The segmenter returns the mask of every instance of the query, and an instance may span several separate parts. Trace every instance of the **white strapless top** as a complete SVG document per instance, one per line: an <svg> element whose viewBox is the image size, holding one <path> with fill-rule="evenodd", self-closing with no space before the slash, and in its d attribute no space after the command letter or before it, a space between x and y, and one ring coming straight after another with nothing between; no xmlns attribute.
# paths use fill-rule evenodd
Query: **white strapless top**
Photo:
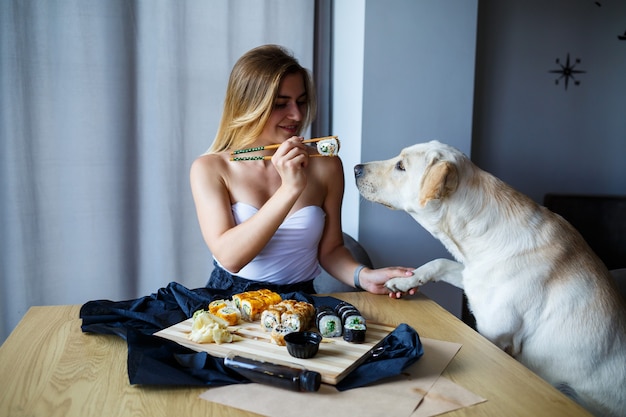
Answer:
<svg viewBox="0 0 626 417"><path fill-rule="evenodd" d="M278 284L290 284L312 280L322 272L317 259L318 245L322 235L325 222L325 213L320 206L306 206L293 213L285 219L272 238L259 254L249 263L237 273L233 275L252 280ZM257 208L246 203L238 202L232 205L233 216L237 224L244 222L258 212Z"/></svg>

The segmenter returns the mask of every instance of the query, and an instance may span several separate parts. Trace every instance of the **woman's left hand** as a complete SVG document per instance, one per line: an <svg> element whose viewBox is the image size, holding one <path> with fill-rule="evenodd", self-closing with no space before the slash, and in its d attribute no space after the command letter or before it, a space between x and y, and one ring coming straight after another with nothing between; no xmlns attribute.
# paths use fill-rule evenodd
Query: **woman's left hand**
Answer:
<svg viewBox="0 0 626 417"><path fill-rule="evenodd" d="M404 294L413 295L417 292L417 288L411 288L407 293L399 292L390 292L389 290L385 285L388 280L392 278L411 277L415 268L401 267L385 267L387 268L374 269L364 268L360 274L360 286L369 292L376 294L389 294L389 297L400 299Z"/></svg>

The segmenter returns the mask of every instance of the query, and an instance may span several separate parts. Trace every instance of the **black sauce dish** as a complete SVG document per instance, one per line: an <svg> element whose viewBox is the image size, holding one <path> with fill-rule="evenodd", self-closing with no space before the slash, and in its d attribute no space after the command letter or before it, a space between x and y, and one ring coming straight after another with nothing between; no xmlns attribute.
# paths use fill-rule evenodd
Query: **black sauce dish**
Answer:
<svg viewBox="0 0 626 417"><path fill-rule="evenodd" d="M302 359L312 358L317 354L322 337L319 333L308 331L302 331L298 332L294 332L287 334L284 338L289 354L294 357Z"/></svg>

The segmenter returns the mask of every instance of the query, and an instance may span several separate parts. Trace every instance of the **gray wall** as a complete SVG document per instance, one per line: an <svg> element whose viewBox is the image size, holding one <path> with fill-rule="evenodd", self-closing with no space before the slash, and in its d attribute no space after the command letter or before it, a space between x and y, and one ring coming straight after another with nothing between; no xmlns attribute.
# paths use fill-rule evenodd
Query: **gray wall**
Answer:
<svg viewBox="0 0 626 417"><path fill-rule="evenodd" d="M481 0L479 7L479 23L475 115L472 153L474 161L484 169L493 173L539 202L546 192L606 194L626 194L626 40L617 39L626 32L626 1L517 0L513 1ZM556 75L548 72L559 67L555 61L558 57L564 64L568 52L572 61L578 57L581 61L575 69L587 72L575 75L580 85L570 83L566 91L563 81L555 84Z"/></svg>
<svg viewBox="0 0 626 417"><path fill-rule="evenodd" d="M451 0L385 1L368 0L366 4L364 68L362 162L393 157L405 146L432 139L438 139L456 146L471 156L475 163L541 203L546 192L608 194L626 194L626 41L617 39L626 32L626 1L508 0L455 1ZM408 216L361 200L359 238L377 266L396 265L418 266L436 257L450 257L446 250ZM458 316L461 304L460 293L450 286L424 288L425 293ZM560 68L555 59L564 64L569 52L572 65L587 72L575 75L579 85L571 80L566 91L563 79L555 83L559 75L548 72Z"/></svg>
<svg viewBox="0 0 626 417"><path fill-rule="evenodd" d="M365 16L364 77L363 102L362 161L367 161L391 158L406 146L434 139L454 145L469 154L471 143L477 1L455 0L420 1L409 0L375 1L366 1ZM387 209L382 206L363 201L360 208L359 240L368 250L376 266L399 265L416 267L434 258L450 256L440 243L433 238L405 213ZM429 284L423 291L455 314L460 314L461 292L446 284Z"/></svg>

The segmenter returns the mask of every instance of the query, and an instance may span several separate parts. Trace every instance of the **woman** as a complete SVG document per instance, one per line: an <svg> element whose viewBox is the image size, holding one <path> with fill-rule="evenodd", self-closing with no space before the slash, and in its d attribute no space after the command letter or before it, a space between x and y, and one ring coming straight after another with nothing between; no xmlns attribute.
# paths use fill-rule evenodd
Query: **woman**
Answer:
<svg viewBox="0 0 626 417"><path fill-rule="evenodd" d="M377 294L390 293L383 285L390 277L411 276L413 268L394 267L378 269L365 268L356 262L343 243L341 221L341 208L344 186L342 161L337 157L309 157L317 151L303 143L302 133L314 119L316 104L313 84L309 74L288 51L277 45L265 45L251 50L242 56L234 66L228 84L221 123L211 148L192 163L190 175L191 186L202 234L214 258L215 267L207 286L232 293L264 287L280 292L301 291L313 293L313 280L320 272L320 265L335 278ZM270 160L230 161L232 150L280 143ZM245 155L263 156L273 154L268 149ZM399 299L401 293L389 294Z"/></svg>

